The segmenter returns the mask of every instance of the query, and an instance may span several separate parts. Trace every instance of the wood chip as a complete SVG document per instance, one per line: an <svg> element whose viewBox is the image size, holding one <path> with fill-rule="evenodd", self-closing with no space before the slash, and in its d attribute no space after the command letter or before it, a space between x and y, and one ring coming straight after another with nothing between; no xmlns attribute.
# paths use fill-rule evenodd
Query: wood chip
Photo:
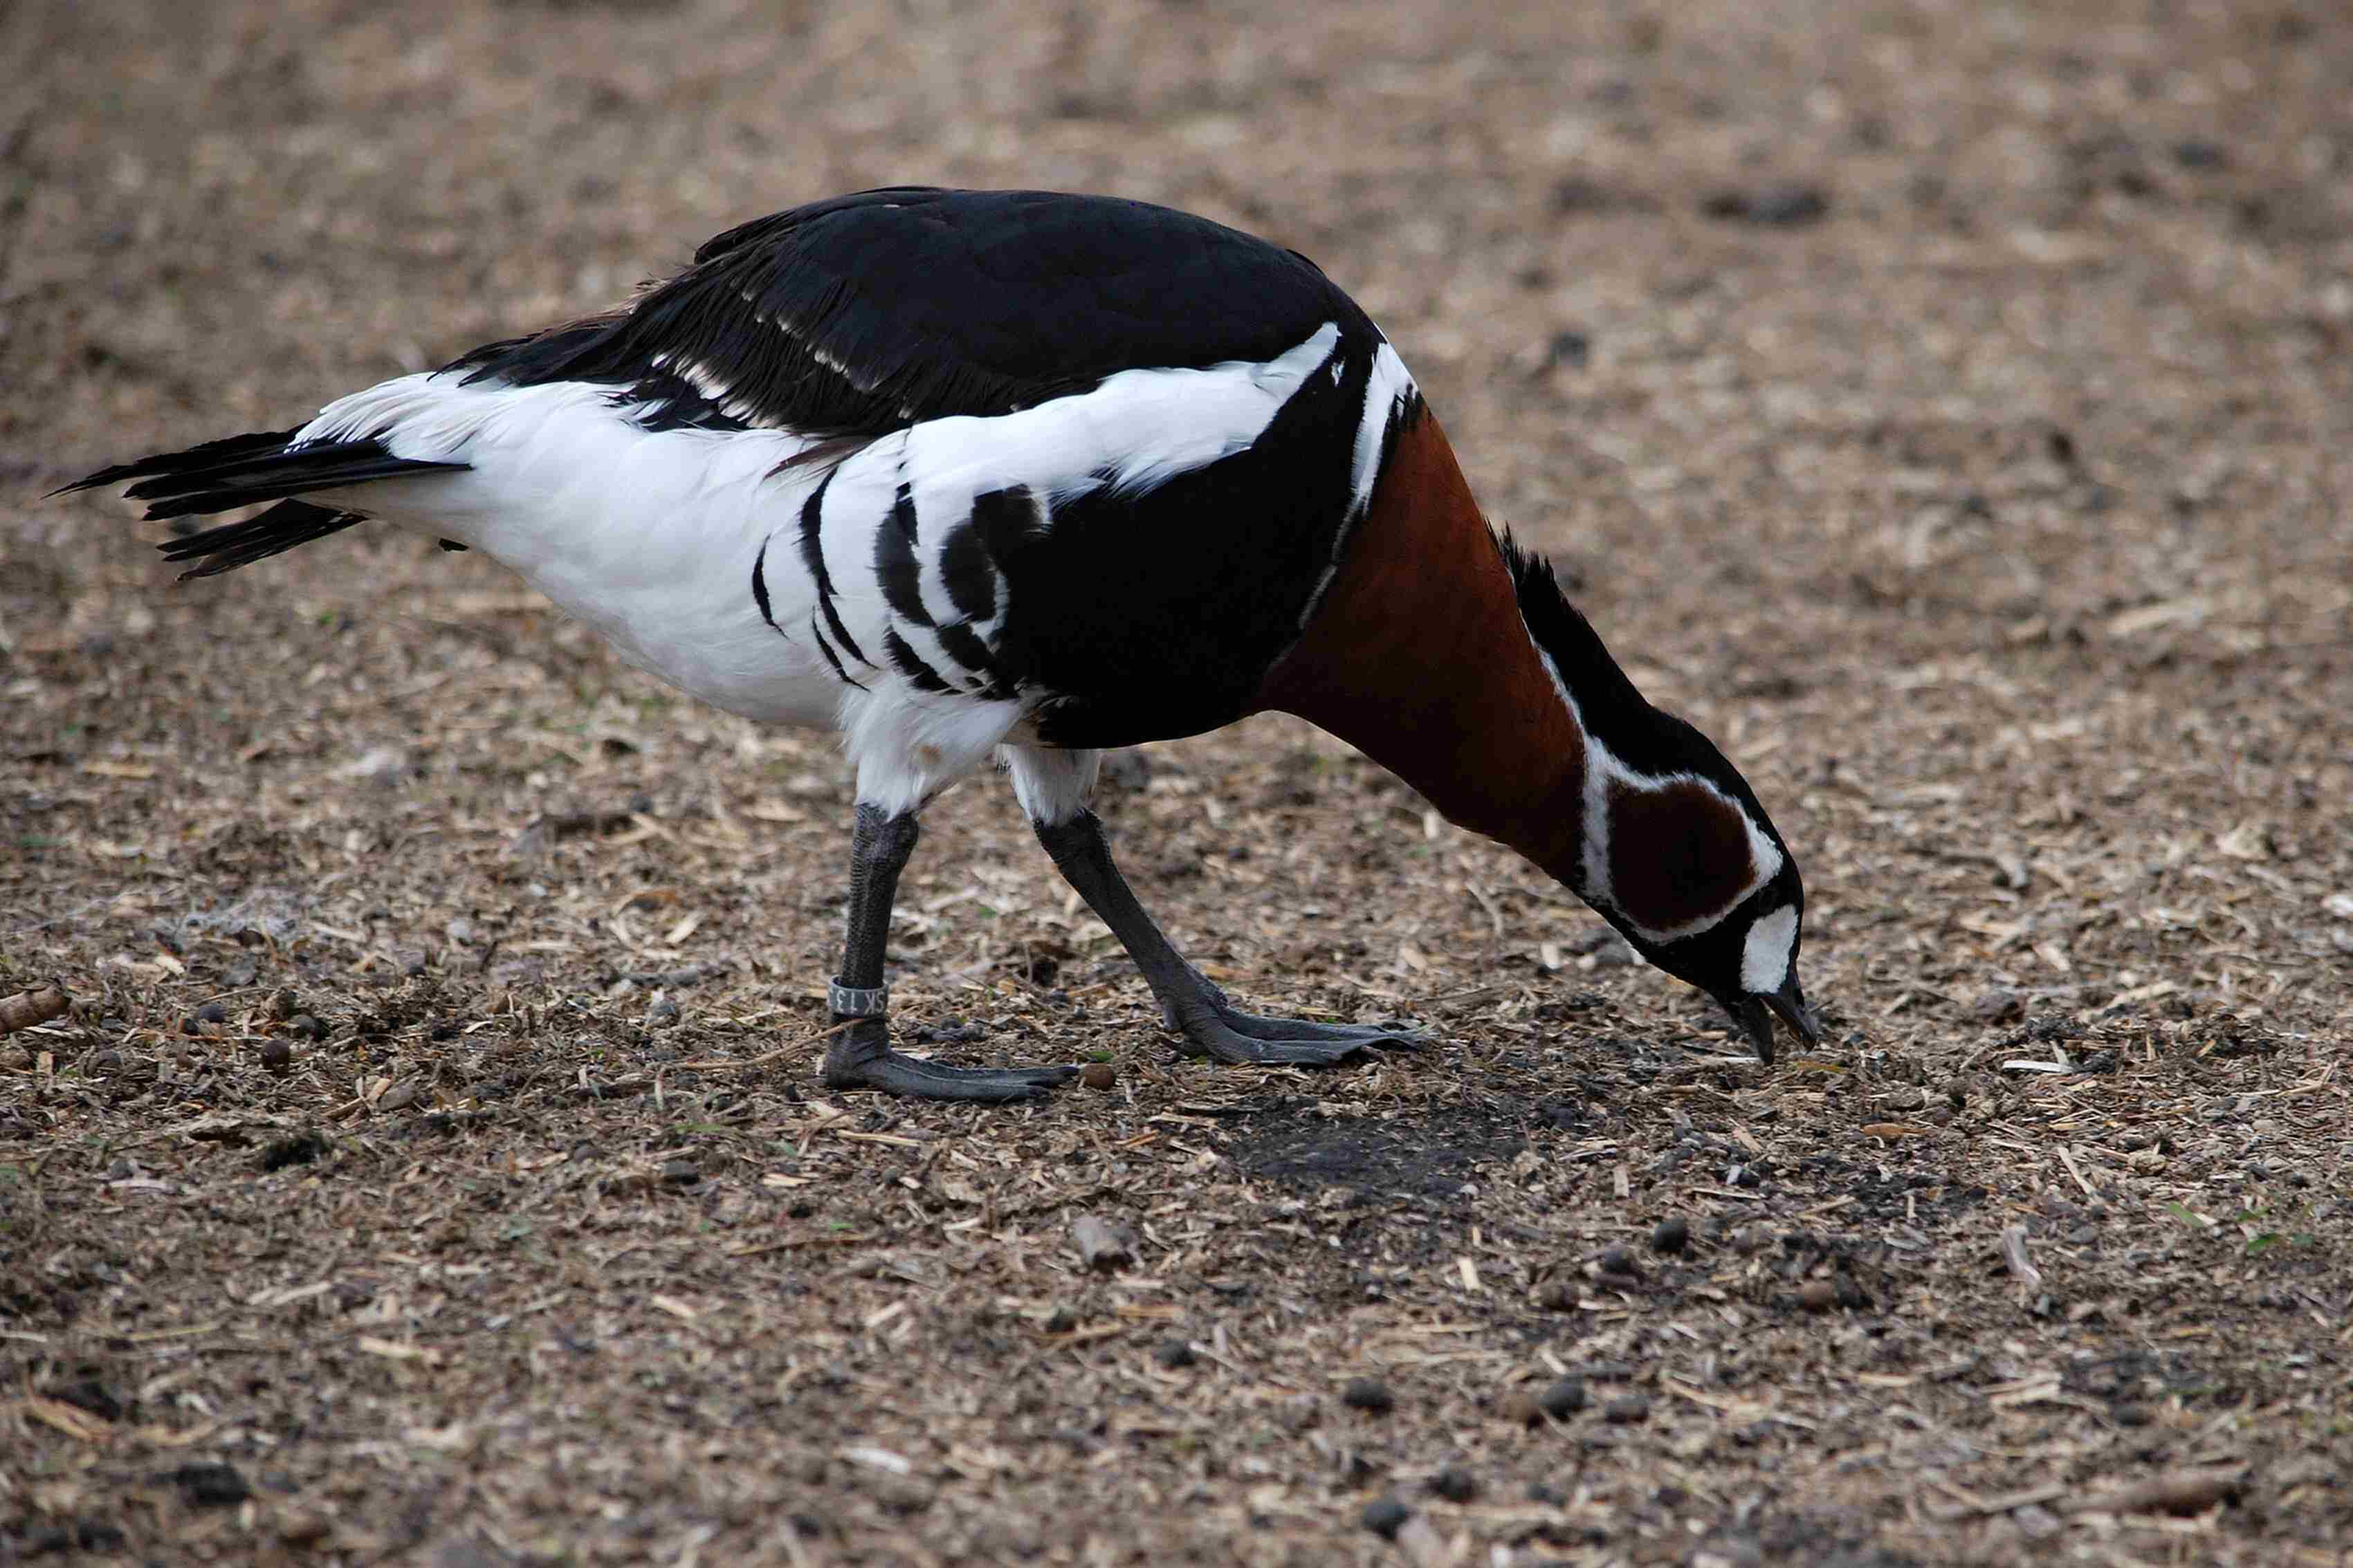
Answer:
<svg viewBox="0 0 2353 1568"><path fill-rule="evenodd" d="M912 1461L896 1452L871 1446L860 1446L842 1448L839 1452L841 1458L860 1466L900 1476L911 1475L914 1468Z"/></svg>
<svg viewBox="0 0 2353 1568"><path fill-rule="evenodd" d="M46 1023L66 1013L69 1005L69 997L60 987L50 985L21 992L0 999L0 1035Z"/></svg>
<svg viewBox="0 0 2353 1568"><path fill-rule="evenodd" d="M2176 1472L2161 1475L2115 1491L2078 1501L2074 1511L2096 1511L2116 1514L2187 1514L2201 1512L2218 1503L2235 1499L2246 1484L2247 1473L2243 1468Z"/></svg>
<svg viewBox="0 0 2353 1568"><path fill-rule="evenodd" d="M438 1363L443 1359L439 1352L428 1348L362 1335L354 1341L355 1348L365 1353L396 1361L419 1361L431 1364Z"/></svg>
<svg viewBox="0 0 2353 1568"><path fill-rule="evenodd" d="M2001 1244L2005 1262L2010 1273L2018 1279L2022 1289L2029 1293L2041 1288L2043 1276L2032 1262L2027 1249L2025 1226L2010 1226L2002 1232Z"/></svg>
<svg viewBox="0 0 2353 1568"><path fill-rule="evenodd" d="M114 1429L112 1424L91 1413L67 1403L34 1395L22 1400L19 1406L31 1418L84 1442L96 1443L104 1440Z"/></svg>

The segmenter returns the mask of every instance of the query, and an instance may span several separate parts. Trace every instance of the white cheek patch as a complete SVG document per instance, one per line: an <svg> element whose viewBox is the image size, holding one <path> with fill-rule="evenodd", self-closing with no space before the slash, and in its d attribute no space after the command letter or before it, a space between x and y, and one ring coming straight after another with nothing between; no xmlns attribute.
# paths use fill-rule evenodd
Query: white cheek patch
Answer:
<svg viewBox="0 0 2353 1568"><path fill-rule="evenodd" d="M1799 914L1795 905L1784 905L1753 922L1744 944L1741 980L1744 990L1752 994L1770 994L1779 990L1789 970Z"/></svg>

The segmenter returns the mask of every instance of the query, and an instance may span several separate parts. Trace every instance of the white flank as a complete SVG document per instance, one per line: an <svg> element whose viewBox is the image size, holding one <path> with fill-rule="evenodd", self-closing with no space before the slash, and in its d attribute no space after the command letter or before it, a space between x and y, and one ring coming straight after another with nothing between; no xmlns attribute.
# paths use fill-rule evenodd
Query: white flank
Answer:
<svg viewBox="0 0 2353 1568"><path fill-rule="evenodd" d="M311 497L482 550L611 642L624 658L704 701L758 721L824 727L833 723L840 687L810 641L781 637L763 621L750 591L750 570L771 530L791 518L816 477L799 469L776 479L771 471L810 444L793 432L646 431L610 403L610 388L567 383L522 387L429 374L399 378L332 403L297 438L377 436L397 457L468 462L470 469L387 480ZM786 537L769 543L764 571L778 626L797 628L807 621L816 595Z"/></svg>
<svg viewBox="0 0 2353 1568"><path fill-rule="evenodd" d="M1798 909L1793 905L1783 905L1751 924L1743 950L1742 986L1751 994L1769 994L1779 991L1789 970L1799 921Z"/></svg>

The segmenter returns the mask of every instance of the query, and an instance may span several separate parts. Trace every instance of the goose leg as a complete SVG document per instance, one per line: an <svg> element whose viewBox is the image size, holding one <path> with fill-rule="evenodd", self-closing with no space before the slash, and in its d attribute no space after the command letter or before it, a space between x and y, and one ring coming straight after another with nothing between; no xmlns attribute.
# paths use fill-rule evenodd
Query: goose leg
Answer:
<svg viewBox="0 0 2353 1568"><path fill-rule="evenodd" d="M1414 1049L1428 1043L1424 1037L1388 1027L1327 1024L1258 1016L1235 1008L1221 990L1184 959L1138 901L1112 858L1100 820L1083 806L1061 820L1050 823L1032 816L1033 830L1062 875L1121 941L1154 990L1167 1025L1184 1035L1186 1053L1230 1064L1331 1065L1369 1047Z"/></svg>
<svg viewBox="0 0 2353 1568"><path fill-rule="evenodd" d="M830 1089L872 1088L907 1096L950 1100L1004 1101L1034 1098L1076 1075L1077 1068L974 1068L931 1063L890 1048L884 966L887 930L899 879L920 835L913 812L893 816L876 805L860 803L856 812L844 958L839 977L829 986L830 1011L836 1028L821 1070L821 1081Z"/></svg>

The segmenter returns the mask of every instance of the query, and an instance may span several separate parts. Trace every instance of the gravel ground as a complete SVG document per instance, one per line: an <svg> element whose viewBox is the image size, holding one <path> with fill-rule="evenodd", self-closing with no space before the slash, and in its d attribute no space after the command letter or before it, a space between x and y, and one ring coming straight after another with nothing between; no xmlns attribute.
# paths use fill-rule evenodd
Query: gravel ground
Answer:
<svg viewBox="0 0 2353 1568"><path fill-rule="evenodd" d="M71 1011L0 1036L0 1558L137 1563L2338 1563L2353 1547L2348 1075L2353 980L2353 23L2322 4L1464 5L1016 5L24 4L1 11L0 637L0 997L60 983ZM903 180L1104 189L1196 208L1311 254L1378 316L1430 392L1490 510L1551 551L1637 679L1724 742L1807 868L1809 978L1831 1038L1769 1070L1735 1058L1707 1003L1635 963L1573 899L1324 736L1280 720L1121 757L1103 806L1145 897L1229 989L1267 1005L1419 1020L1440 1049L1323 1074L1178 1063L1138 979L1039 856L1001 784L976 781L934 809L893 933L902 1026L955 1060L1096 1060L1111 1083L1002 1111L821 1094L813 1078L848 846L847 773L824 739L762 731L654 687L477 557L364 530L222 580L178 587L120 502L39 496L105 460L299 418L337 392L620 297L735 220L836 190Z"/></svg>

